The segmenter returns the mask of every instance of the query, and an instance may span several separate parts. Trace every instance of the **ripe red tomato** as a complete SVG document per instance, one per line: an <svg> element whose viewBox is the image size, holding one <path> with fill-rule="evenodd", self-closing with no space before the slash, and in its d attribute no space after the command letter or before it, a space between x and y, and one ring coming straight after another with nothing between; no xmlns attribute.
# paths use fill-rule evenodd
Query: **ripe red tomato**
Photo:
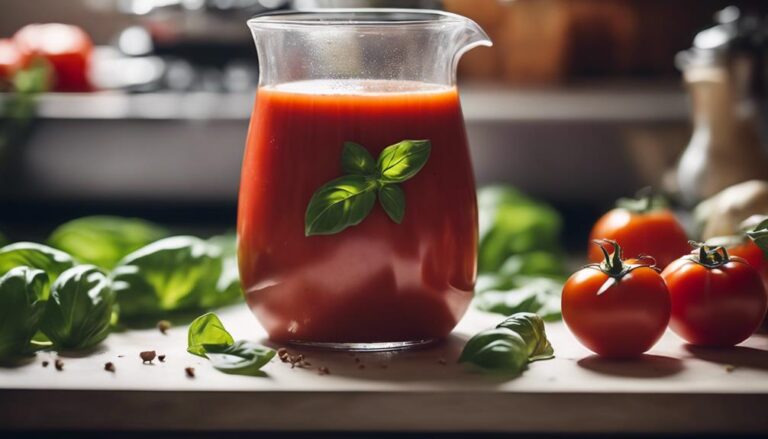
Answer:
<svg viewBox="0 0 768 439"><path fill-rule="evenodd" d="M768 264L765 259L764 253L752 240L745 240L744 242L737 245L727 247L728 253L732 256L737 256L742 258L751 266L757 270L761 277L766 288L768 288Z"/></svg>
<svg viewBox="0 0 768 439"><path fill-rule="evenodd" d="M663 268L679 257L689 253L688 239L684 230L673 214L668 209L660 208L653 208L650 203L637 200L636 204L639 208L618 207L606 213L594 225L590 235L590 242L603 239L614 240L620 244L626 257L635 258L644 255L652 256L655 260L658 267ZM588 250L588 257L591 262L599 262L604 258L599 250L592 245Z"/></svg>
<svg viewBox="0 0 768 439"><path fill-rule="evenodd" d="M88 77L93 46L89 36L80 28L76 26L54 23L47 24L31 24L23 27L12 37L15 43L25 58L31 60L38 58L44 59L51 65L55 78L54 89L58 91L91 91L91 86Z"/></svg>
<svg viewBox="0 0 768 439"><path fill-rule="evenodd" d="M730 256L723 247L714 247L702 246L699 251L676 260L665 269L662 274L668 286L672 303L670 326L673 331L691 344L707 346L733 346L745 340L757 330L765 316L768 305L768 296L758 272L742 258Z"/></svg>
<svg viewBox="0 0 768 439"><path fill-rule="evenodd" d="M12 39L0 39L0 79L10 80L16 72L21 69L25 62L24 57Z"/></svg>
<svg viewBox="0 0 768 439"><path fill-rule="evenodd" d="M622 261L621 256L621 247L613 241L609 241L614 247L614 252L610 255L603 248L604 260L601 265L593 264L585 267L573 274L564 285L561 302L563 319L570 330L583 345L599 355L622 358L638 356L650 349L663 335L670 318L670 297L663 279L655 268L640 261Z"/></svg>

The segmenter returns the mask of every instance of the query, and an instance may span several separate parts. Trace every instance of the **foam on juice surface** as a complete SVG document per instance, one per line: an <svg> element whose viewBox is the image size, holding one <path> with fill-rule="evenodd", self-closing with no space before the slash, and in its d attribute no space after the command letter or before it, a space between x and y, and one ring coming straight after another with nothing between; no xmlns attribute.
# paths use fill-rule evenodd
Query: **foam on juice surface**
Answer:
<svg viewBox="0 0 768 439"><path fill-rule="evenodd" d="M366 95L439 93L451 90L455 87L446 85L413 81L354 79L341 79L339 80L313 80L289 82L271 86L261 87L264 89L287 93L319 95Z"/></svg>

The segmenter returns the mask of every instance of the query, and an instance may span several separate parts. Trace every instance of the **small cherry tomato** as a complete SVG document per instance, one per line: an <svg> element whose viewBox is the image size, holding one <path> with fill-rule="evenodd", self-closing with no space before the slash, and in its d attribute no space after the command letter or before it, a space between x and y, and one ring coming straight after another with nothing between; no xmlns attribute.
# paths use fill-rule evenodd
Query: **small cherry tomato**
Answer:
<svg viewBox="0 0 768 439"><path fill-rule="evenodd" d="M88 77L93 46L90 37L80 28L76 26L54 23L47 24L29 24L18 31L13 37L15 43L25 58L31 61L38 58L46 60L51 66L55 77L55 83L54 90L59 91L88 91L92 89Z"/></svg>
<svg viewBox="0 0 768 439"><path fill-rule="evenodd" d="M712 247L702 244L698 250L673 262L662 273L670 293L672 304L670 327L678 335L691 344L706 346L733 346L745 340L757 330L765 316L768 305L768 296L759 274L745 259L729 255L724 246Z"/></svg>
<svg viewBox="0 0 768 439"><path fill-rule="evenodd" d="M688 253L689 249L686 233L671 211L654 204L655 197L647 195L635 200L620 200L617 207L603 215L594 225L590 235L590 242L605 239L617 241L622 248L625 256L629 258L635 258L645 255L652 256L655 260L658 267L663 268L677 258ZM599 249L592 246L588 250L589 261L597 263L601 261L603 257Z"/></svg>
<svg viewBox="0 0 768 439"><path fill-rule="evenodd" d="M565 284L562 293L562 313L565 323L577 339L586 347L599 355L622 358L638 356L650 349L663 335L670 318L670 297L664 282L654 265L645 258L635 261L623 260L620 245L614 241L597 241L604 258L602 264L591 264L574 273ZM609 254L605 246L609 242L613 247L613 253Z"/></svg>

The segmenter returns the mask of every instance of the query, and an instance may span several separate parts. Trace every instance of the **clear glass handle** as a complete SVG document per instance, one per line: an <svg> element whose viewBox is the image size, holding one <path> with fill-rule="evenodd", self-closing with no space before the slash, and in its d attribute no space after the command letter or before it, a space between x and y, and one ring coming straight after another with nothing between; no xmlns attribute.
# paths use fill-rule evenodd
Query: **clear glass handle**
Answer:
<svg viewBox="0 0 768 439"><path fill-rule="evenodd" d="M255 17L247 22L256 43L260 67L260 86L267 86L288 82L314 80L345 80L352 79L414 81L445 85L455 85L457 63L463 53L477 46L492 44L485 32L474 21L458 15L440 11L396 9L320 9L322 10L273 13Z"/></svg>

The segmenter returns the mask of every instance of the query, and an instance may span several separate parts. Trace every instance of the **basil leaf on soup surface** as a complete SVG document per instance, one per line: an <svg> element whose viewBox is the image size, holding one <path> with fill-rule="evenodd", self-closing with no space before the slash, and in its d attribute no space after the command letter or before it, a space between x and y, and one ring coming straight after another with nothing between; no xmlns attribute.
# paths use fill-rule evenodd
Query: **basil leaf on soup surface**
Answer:
<svg viewBox="0 0 768 439"><path fill-rule="evenodd" d="M199 308L206 294L214 294L222 269L220 249L199 238L188 236L177 236L159 240L128 255L118 263L112 273L113 287L116 293L122 316L130 318L161 314L165 312Z"/></svg>
<svg viewBox="0 0 768 439"><path fill-rule="evenodd" d="M27 267L15 267L0 277L0 361L24 354L28 350L31 340L37 331L45 306L45 301L41 300L48 283L48 276L44 271Z"/></svg>
<svg viewBox="0 0 768 439"><path fill-rule="evenodd" d="M358 224L363 221L375 204L377 184L374 180L360 175L348 175L336 179L324 185L314 193L308 205L305 217L305 236L335 234L347 228Z"/></svg>
<svg viewBox="0 0 768 439"><path fill-rule="evenodd" d="M47 274L50 282L54 282L59 275L66 270L74 266L74 259L68 254L59 250L40 244L28 242L19 242L0 248L0 275L1 275L16 267L25 266L45 271ZM46 285L43 291L42 299L47 298L49 293L49 285Z"/></svg>
<svg viewBox="0 0 768 439"><path fill-rule="evenodd" d="M41 330L53 343L56 347L67 349L85 349L96 345L106 338L110 331L115 297L107 277L99 268L91 265L79 265L68 270L61 274L51 287L51 295L46 305L41 324Z"/></svg>
<svg viewBox="0 0 768 439"><path fill-rule="evenodd" d="M376 162L368 151L363 146L353 142L345 142L344 145L341 160L343 173L356 175L371 176L376 172Z"/></svg>
<svg viewBox="0 0 768 439"><path fill-rule="evenodd" d="M204 357L206 357L206 349L215 346L219 346L223 348L234 344L234 339L224 327L219 318L213 313L206 313L193 321L190 325L188 331L188 346L187 351L192 354Z"/></svg>
<svg viewBox="0 0 768 439"><path fill-rule="evenodd" d="M113 268L123 257L136 250L168 235L166 230L150 222L135 218L128 218L109 216L91 216L73 220L56 228L49 238L48 243L52 246L68 253L81 262L95 265L108 270Z"/></svg>
<svg viewBox="0 0 768 439"><path fill-rule="evenodd" d="M405 196L401 187L396 184L389 184L382 186L379 190L379 200L382 207L387 214L395 223L399 224L402 222L405 212Z"/></svg>
<svg viewBox="0 0 768 439"><path fill-rule="evenodd" d="M535 314L523 312L515 314L511 316L499 324L496 328L505 328L511 330L519 335L526 343L528 356L530 361L542 360L554 357L554 351L552 346L547 338L544 323L541 317Z"/></svg>
<svg viewBox="0 0 768 439"><path fill-rule="evenodd" d="M205 345L205 355L216 369L226 373L234 374L251 375L258 374L261 368L265 365L275 356L276 352L273 350L249 341L240 340L227 346L217 345Z"/></svg>
<svg viewBox="0 0 768 439"><path fill-rule="evenodd" d="M508 329L502 328L495 328L478 333L467 342L459 358L459 362L467 362L475 364L483 368L499 370L515 374L521 373L528 363L528 353L526 343L521 336Z"/></svg>
<svg viewBox="0 0 768 439"><path fill-rule="evenodd" d="M379 181L383 183L399 183L409 179L421 170L426 163L430 155L431 149L431 142L428 140L404 140L396 144L386 147L380 154L377 162L377 166L379 173Z"/></svg>

